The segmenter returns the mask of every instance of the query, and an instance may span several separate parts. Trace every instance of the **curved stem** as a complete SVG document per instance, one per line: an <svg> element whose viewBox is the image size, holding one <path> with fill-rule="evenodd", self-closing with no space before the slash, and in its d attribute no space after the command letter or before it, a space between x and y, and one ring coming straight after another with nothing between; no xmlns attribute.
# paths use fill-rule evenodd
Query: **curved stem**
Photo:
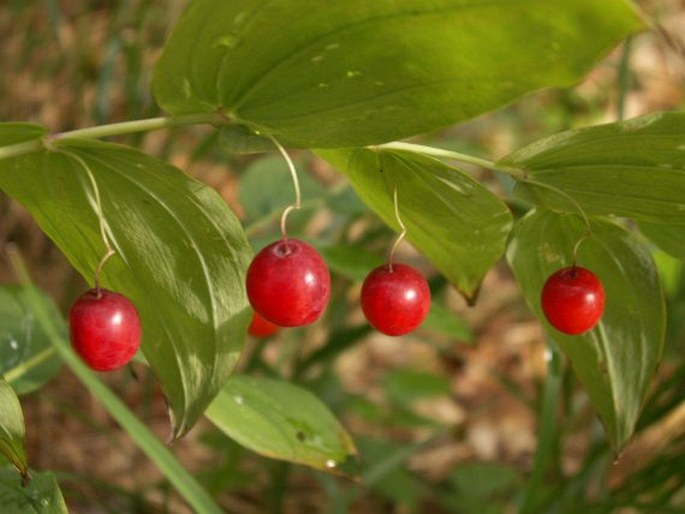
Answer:
<svg viewBox="0 0 685 514"><path fill-rule="evenodd" d="M94 287L98 295L100 294L100 275L103 267L107 260L116 253L111 244L106 229L106 221L104 215L99 188L94 176L88 166L81 157L70 152L62 150L57 150L77 161L85 171L90 181L94 195L95 203L95 209L98 219L101 238L105 246L105 254L99 262L94 273Z"/></svg>
<svg viewBox="0 0 685 514"><path fill-rule="evenodd" d="M283 147L272 135L268 135L269 138L277 148L280 153L285 159L289 169L293 183L295 192L295 203L292 204L285 208L281 216L280 222L280 226L283 239L287 239L286 222L287 218L291 211L301 209L301 192L296 169L292 160L287 152Z"/></svg>
<svg viewBox="0 0 685 514"><path fill-rule="evenodd" d="M123 122L84 128L52 135L51 138L54 141L70 138L84 138L89 139L107 137L174 127L197 124L226 124L227 118L220 113L204 113L179 116L162 117Z"/></svg>
<svg viewBox="0 0 685 514"><path fill-rule="evenodd" d="M522 169L498 166L492 161L454 151L422 145L402 142L394 142L381 145L378 147L386 149L404 150L438 158L449 159L467 163L497 172L507 174L518 180L523 180L527 178L527 173Z"/></svg>
<svg viewBox="0 0 685 514"><path fill-rule="evenodd" d="M6 146L0 148L0 160L23 155L35 152L45 148L44 140L40 139L35 139L33 140Z"/></svg>
<svg viewBox="0 0 685 514"><path fill-rule="evenodd" d="M396 239L394 243L389 252L388 259L388 267L390 272L392 272L393 266L393 261L394 255L397 249L405 237L407 232L407 230L401 218L399 213L398 196L397 187L395 187L393 193L394 211L396 219L398 223L402 230Z"/></svg>
<svg viewBox="0 0 685 514"><path fill-rule="evenodd" d="M579 203L571 196L563 190L551 185L545 183L532 180L524 180L523 182L545 188L562 196L572 204L580 215L585 225L585 231L575 244L572 253L572 265L576 266L577 255L580 245L592 235L592 227L589 218Z"/></svg>

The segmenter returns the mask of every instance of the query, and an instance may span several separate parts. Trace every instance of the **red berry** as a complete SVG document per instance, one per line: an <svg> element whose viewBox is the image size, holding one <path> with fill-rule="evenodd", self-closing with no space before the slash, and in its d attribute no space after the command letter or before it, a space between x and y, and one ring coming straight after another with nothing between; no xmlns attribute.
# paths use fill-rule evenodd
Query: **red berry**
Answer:
<svg viewBox="0 0 685 514"><path fill-rule="evenodd" d="M254 258L247 271L246 287L249 300L255 311L274 324L284 327L302 326L312 323L318 318L327 306L330 296L330 274L324 261L316 250L302 241L295 239L281 239L262 249Z"/></svg>
<svg viewBox="0 0 685 514"><path fill-rule="evenodd" d="M132 359L140 346L141 332L141 322L136 309L130 300L121 294L100 288L88 290L75 300L71 307L69 316L70 326L70 336L73 348L90 367L97 371L110 371L122 367Z"/></svg>
<svg viewBox="0 0 685 514"><path fill-rule="evenodd" d="M271 336L278 332L280 327L267 320L255 311L253 311L253 317L248 329L249 334L255 337L261 337L263 338Z"/></svg>
<svg viewBox="0 0 685 514"><path fill-rule="evenodd" d="M595 274L584 268L576 266L571 266L559 270L550 276L544 285L541 296L541 303L544 314L551 325L561 332L571 335L577 335L589 331L598 323L602 316L605 304L605 293L601 282Z"/></svg>
<svg viewBox="0 0 685 514"><path fill-rule="evenodd" d="M366 278L363 284L361 294L361 306L365 316L372 326L386 335L397 336L406 334L417 328L424 320L430 309L430 291L427 283L423 275L410 266L402 264L394 264L390 267L387 263L373 270Z"/></svg>

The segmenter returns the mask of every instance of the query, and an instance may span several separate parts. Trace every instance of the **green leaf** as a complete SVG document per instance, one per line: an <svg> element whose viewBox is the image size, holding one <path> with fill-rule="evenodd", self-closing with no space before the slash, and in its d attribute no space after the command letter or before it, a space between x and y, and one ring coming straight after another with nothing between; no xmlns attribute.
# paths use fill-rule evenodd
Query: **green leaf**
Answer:
<svg viewBox="0 0 685 514"><path fill-rule="evenodd" d="M637 14L625 0L537 0L525 2L506 2L450 0L402 0L390 2L301 0L236 0L229 2L194 0L179 21L156 66L152 85L159 106L173 114L222 111L230 118L295 145L323 148L359 146L394 140L444 127L500 106L530 91L550 86L569 86L579 81L606 52L631 33L644 28Z"/></svg>
<svg viewBox="0 0 685 514"><path fill-rule="evenodd" d="M587 212L593 214L623 216L650 223L685 225L685 144L683 140L685 129L685 113L672 112L654 114L627 121L567 131L538 141L512 154L498 164L527 170L531 181L542 182L542 186L523 181L518 183L517 192L527 199L552 209L578 213L578 206L548 186L558 189L569 195Z"/></svg>
<svg viewBox="0 0 685 514"><path fill-rule="evenodd" d="M324 404L309 392L291 383L262 378L234 375L206 411L207 418L227 435L240 444L264 456L305 465L330 472L344 472L348 462L356 457L356 449L350 437Z"/></svg>
<svg viewBox="0 0 685 514"><path fill-rule="evenodd" d="M23 394L36 390L58 373L61 366L61 361L55 352L45 334L37 323L27 297L26 287L4 286L0 288L0 372L18 394ZM66 334L66 328L60 314L50 298L42 294L41 299L51 316L62 332Z"/></svg>
<svg viewBox="0 0 685 514"><path fill-rule="evenodd" d="M404 150L376 149L360 149L319 152L321 156L328 160L347 176L361 198L369 206L394 230L400 231L394 212L393 191L397 189L400 216L407 229L407 239L469 299L473 299L485 274L502 255L512 223L511 213L501 201L472 177L435 159Z"/></svg>
<svg viewBox="0 0 685 514"><path fill-rule="evenodd" d="M161 384L169 403L174 439L188 431L226 381L240 352L250 315L244 290L244 275L252 254L238 220L215 191L171 166L129 148L100 142L71 140L59 142L55 151L43 151L0 161L0 188L24 204L42 228L57 244L77 270L89 281L93 279L95 268L105 252L98 219L95 183L100 195L107 235L117 253L105 265L101 279L102 285L130 296L140 312L143 326L142 350Z"/></svg>
<svg viewBox="0 0 685 514"><path fill-rule="evenodd" d="M32 473L32 480L24 487L19 478L10 468L0 468L0 502L3 514L68 514L68 510L56 479L52 472Z"/></svg>
<svg viewBox="0 0 685 514"><path fill-rule="evenodd" d="M633 235L617 224L601 218L592 219L592 236L579 246L578 264L593 271L603 283L606 295L606 308L602 319L596 328L581 336L567 336L553 329L544 319L540 305L540 292L547 277L556 270L571 264L573 247L585 231L584 222L576 215L561 215L545 210L532 212L518 223L513 240L508 251L508 260L531 308L544 323L550 335L570 360L576 373L585 387L593 405L600 415L614 450L620 450L632 435L650 383L663 350L665 325L664 300L659 278L651 255Z"/></svg>
<svg viewBox="0 0 685 514"><path fill-rule="evenodd" d="M4 378L0 377L0 453L6 456L25 480L28 476L27 461L25 443L25 430L23 414L17 395Z"/></svg>
<svg viewBox="0 0 685 514"><path fill-rule="evenodd" d="M685 261L685 225L677 225L659 224L643 222L639 224L641 232L666 253L681 260Z"/></svg>
<svg viewBox="0 0 685 514"><path fill-rule="evenodd" d="M79 380L83 383L93 396L99 400L108 412L121 426L135 443L160 470L183 499L198 513L217 514L223 512L194 478L173 455L167 446L160 442L156 435L133 413L119 397L110 390L73 350L70 344L61 334L59 325L55 323L36 289L27 286L27 300L36 317L38 323L62 358ZM21 259L16 259L14 263L22 284L30 284L28 273Z"/></svg>
<svg viewBox="0 0 685 514"><path fill-rule="evenodd" d="M4 123L0 123L0 146L7 146L38 139L46 135L48 132L46 128L38 124L15 122L8 122Z"/></svg>

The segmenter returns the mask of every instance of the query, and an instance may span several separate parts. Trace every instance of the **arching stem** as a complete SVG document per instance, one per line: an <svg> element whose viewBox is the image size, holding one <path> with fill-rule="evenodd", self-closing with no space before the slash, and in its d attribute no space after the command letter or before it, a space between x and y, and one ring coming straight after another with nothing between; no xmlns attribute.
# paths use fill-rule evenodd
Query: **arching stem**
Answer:
<svg viewBox="0 0 685 514"><path fill-rule="evenodd" d="M406 236L407 230L400 216L399 211L398 196L397 187L395 187L393 194L394 211L396 220L401 228L401 231L390 250L388 256L388 268L390 272L392 272L394 255L396 251L400 244Z"/></svg>
<svg viewBox="0 0 685 514"><path fill-rule="evenodd" d="M575 244L572 253L572 266L575 267L577 260L577 254L582 243L592 236L592 227L588 216L578 202L574 198L564 191L558 188L545 183L532 180L524 180L524 182L545 188L554 192L562 196L570 202L576 209L582 218L585 225L585 231Z"/></svg>
<svg viewBox="0 0 685 514"><path fill-rule="evenodd" d="M106 225L106 221L104 215L99 188L94 176L88 166L80 156L64 150L58 150L76 160L82 166L88 177L93 191L95 203L95 209L98 219L101 238L105 247L105 253L99 262L94 273L94 286L97 296L100 297L100 276L103 268L108 259L116 253L112 246L107 234Z"/></svg>
<svg viewBox="0 0 685 514"><path fill-rule="evenodd" d="M296 169L292 160L289 155L280 143L272 136L268 135L269 138L277 148L280 153L285 159L289 169L293 183L295 192L295 202L284 209L280 221L280 226L283 239L287 240L286 220L291 211L301 209L301 194L299 182Z"/></svg>

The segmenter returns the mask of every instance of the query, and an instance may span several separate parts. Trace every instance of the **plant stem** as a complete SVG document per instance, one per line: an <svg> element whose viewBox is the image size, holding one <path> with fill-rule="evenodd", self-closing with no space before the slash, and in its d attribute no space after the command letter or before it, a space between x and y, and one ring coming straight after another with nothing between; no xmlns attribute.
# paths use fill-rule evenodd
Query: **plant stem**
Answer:
<svg viewBox="0 0 685 514"><path fill-rule="evenodd" d="M55 350L52 346L43 350L29 359L25 361L4 373L5 380L10 383L18 379L47 360L55 354Z"/></svg>
<svg viewBox="0 0 685 514"><path fill-rule="evenodd" d="M548 341L548 371L544 387L543 395L538 418L540 424L537 449L534 459L533 470L521 492L519 513L524 514L531 514L535 512L540 512L548 498L547 492L556 485L549 481L554 479L558 471L559 463L558 459L560 440L559 429L557 421L558 403L561 396L564 373L564 369L559 352L554 345L552 341Z"/></svg>
<svg viewBox="0 0 685 514"><path fill-rule="evenodd" d="M44 141L41 139L35 139L33 140L6 146L0 148L0 160L23 155L35 152L44 148Z"/></svg>
<svg viewBox="0 0 685 514"><path fill-rule="evenodd" d="M449 150L422 145L402 142L394 142L381 145L379 147L385 149L404 150L434 157L454 160L471 164L497 172L508 174L518 181L524 179L528 176L525 171L517 168L502 167L498 166L492 161L476 157L471 155Z"/></svg>
<svg viewBox="0 0 685 514"><path fill-rule="evenodd" d="M123 135L134 133L198 124L204 124L223 125L231 123L231 119L221 113L204 113L167 117L161 117L123 122L84 128L66 132L54 134L45 137L6 146L0 148L0 160L36 152L50 145L59 145L60 140L77 138L84 139L92 139Z"/></svg>
<svg viewBox="0 0 685 514"><path fill-rule="evenodd" d="M156 130L181 126L197 124L226 124L227 118L219 113L203 113L169 117L162 117L131 121L117 123L79 129L53 135L51 139L54 141L70 138L84 138L89 139L123 135L132 133Z"/></svg>
<svg viewBox="0 0 685 514"><path fill-rule="evenodd" d="M221 509L195 479L179 462L173 455L156 437L128 408L81 360L72 350L69 344L60 334L58 329L53 323L44 308L36 290L27 287L28 298L39 324L61 357L79 379L88 389L105 407L110 414L126 431L139 448L154 462L180 494L196 512L211 514L223 514ZM13 250L9 255L21 283L31 284L27 269L17 252Z"/></svg>

